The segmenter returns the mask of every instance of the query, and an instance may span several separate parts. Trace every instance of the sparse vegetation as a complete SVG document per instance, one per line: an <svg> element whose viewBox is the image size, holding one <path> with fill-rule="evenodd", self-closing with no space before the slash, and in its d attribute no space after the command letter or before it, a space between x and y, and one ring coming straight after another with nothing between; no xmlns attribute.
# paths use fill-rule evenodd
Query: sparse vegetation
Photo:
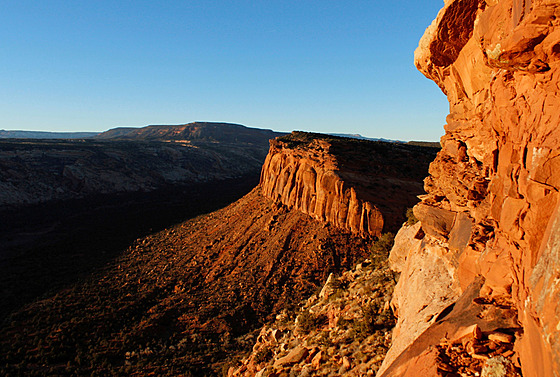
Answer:
<svg viewBox="0 0 560 377"><path fill-rule="evenodd" d="M394 242L395 235L390 232L381 235L376 242L372 245L371 250L370 258L372 262L372 267L377 268L386 261L388 257Z"/></svg>
<svg viewBox="0 0 560 377"><path fill-rule="evenodd" d="M328 283L328 288L339 290L339 295L330 294L326 297L313 297L306 301L295 322L277 321L260 331L265 334L272 334L276 331L281 331L284 335L280 341L271 340L270 336L263 336L254 346L254 352L232 371L234 376L251 376L258 370L273 370L280 375L288 375L293 372L319 376L340 375L362 375L364 371L377 372L391 343L391 329L396 323L389 304L394 287L394 282L386 262L376 266L367 260L363 265L352 271L347 271ZM295 364L283 364L279 361L294 350L307 348L308 356ZM273 347L275 356L264 365L254 368L256 360L261 360L261 353L268 353L269 347ZM392 239L391 235L386 235L379 246L386 250ZM334 357L347 358L347 365L341 367L341 360ZM314 357L316 362L309 363Z"/></svg>
<svg viewBox="0 0 560 377"><path fill-rule="evenodd" d="M414 208L408 208L406 212L406 224L410 226L415 224L419 221L414 214L413 209Z"/></svg>
<svg viewBox="0 0 560 377"><path fill-rule="evenodd" d="M337 325L346 328L351 329L351 333L353 338L360 340L364 339L371 335L373 335L380 331L384 334L392 328L396 322L395 318L392 312L389 308L383 307L384 301L380 299L377 299L361 307L362 316L349 321L350 320L339 319Z"/></svg>
<svg viewBox="0 0 560 377"><path fill-rule="evenodd" d="M309 312L309 310L303 310L297 317L296 321L298 330L306 334L318 329L327 321L327 317L323 314L319 315Z"/></svg>
<svg viewBox="0 0 560 377"><path fill-rule="evenodd" d="M265 362L269 360L274 356L273 348L272 346L268 346L260 349L256 352L254 359L256 363L260 363Z"/></svg>

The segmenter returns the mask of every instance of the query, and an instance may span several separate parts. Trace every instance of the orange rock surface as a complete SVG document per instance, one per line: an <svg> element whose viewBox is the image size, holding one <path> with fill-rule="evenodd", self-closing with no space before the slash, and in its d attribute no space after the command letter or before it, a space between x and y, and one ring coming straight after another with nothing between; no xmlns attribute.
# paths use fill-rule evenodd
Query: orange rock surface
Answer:
<svg viewBox="0 0 560 377"><path fill-rule="evenodd" d="M289 136L273 140L261 174L262 195L307 214L321 221L329 222L338 227L360 235L377 236L386 231L396 231L402 223L406 208L412 206L417 200L416 196L423 193L421 182L422 175L437 149L404 144L366 141L295 132Z"/></svg>
<svg viewBox="0 0 560 377"><path fill-rule="evenodd" d="M456 308L449 315L429 317L422 323L399 329L404 335L415 331L415 326L421 326L423 334L396 347L401 349L386 360L383 376L409 375L405 370L420 363L421 353L436 346L455 328L495 321L490 312L508 308L516 313L514 322L505 330L515 338L515 354L506 353L513 367L525 377L550 377L560 374L560 225L558 195L560 183L560 0L449 0L425 33L415 53L415 63L418 69L437 84L448 97L450 108L440 153L430 167L430 176L424 181L427 194L415 209L425 235L420 246L409 251L408 260L400 253L399 260L407 260L399 268L407 273L397 287L394 303L400 314L411 308L399 307L399 303L414 303L413 293L404 289L421 274L430 274L409 264L421 252L441 261L433 266L446 266L448 281L424 279L427 285L439 283L439 289L430 288L432 292L440 292L421 311L437 314L443 300L462 301L467 291L473 298L461 315ZM473 309L482 302L490 306L475 315ZM399 318L399 323L407 323L406 318Z"/></svg>

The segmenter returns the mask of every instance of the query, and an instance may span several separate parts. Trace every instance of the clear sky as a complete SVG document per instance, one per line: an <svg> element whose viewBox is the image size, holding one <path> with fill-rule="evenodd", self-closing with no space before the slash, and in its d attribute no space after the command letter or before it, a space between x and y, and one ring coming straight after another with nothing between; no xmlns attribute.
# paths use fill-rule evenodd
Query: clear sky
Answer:
<svg viewBox="0 0 560 377"><path fill-rule="evenodd" d="M439 140L448 110L447 100L436 85L417 72L413 63L413 53L423 32L443 5L443 0L252 0L184 0L180 1L108 0L0 0L0 129L63 131L101 131L116 127L139 127L150 124L181 124L193 121L223 121L282 131L300 130L335 133L358 133L365 136L407 140Z"/></svg>

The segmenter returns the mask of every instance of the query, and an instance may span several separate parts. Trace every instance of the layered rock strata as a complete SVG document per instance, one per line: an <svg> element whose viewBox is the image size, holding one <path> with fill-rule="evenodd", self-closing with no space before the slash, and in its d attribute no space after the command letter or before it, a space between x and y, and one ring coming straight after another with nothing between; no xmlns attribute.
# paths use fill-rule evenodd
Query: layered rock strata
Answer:
<svg viewBox="0 0 560 377"><path fill-rule="evenodd" d="M437 149L401 144L366 141L295 132L290 135L272 140L269 152L262 169L261 184L263 195L290 207L295 208L319 220L329 222L338 227L361 235L378 236L384 231L395 231L402 222L405 210L417 201L416 195L423 193L419 180L422 173Z"/></svg>
<svg viewBox="0 0 560 377"><path fill-rule="evenodd" d="M548 0L523 1L519 0L449 0L424 35L414 56L417 68L439 86L449 99L450 111L442 140L442 149L430 167L430 175L425 181L426 195L413 211L421 222L416 228L403 229L393 253L394 268L402 272L393 302L400 319L394 335L394 345L383 367L383 376L414 376L421 370L426 377L457 371L442 355L442 344L458 337L465 329L475 325L482 329L482 340L489 343L492 332L506 333L513 350L470 349L469 358L484 361L478 372L484 374L495 364L510 375L549 377L560 375L560 216L558 191L560 187L560 20L560 2Z"/></svg>

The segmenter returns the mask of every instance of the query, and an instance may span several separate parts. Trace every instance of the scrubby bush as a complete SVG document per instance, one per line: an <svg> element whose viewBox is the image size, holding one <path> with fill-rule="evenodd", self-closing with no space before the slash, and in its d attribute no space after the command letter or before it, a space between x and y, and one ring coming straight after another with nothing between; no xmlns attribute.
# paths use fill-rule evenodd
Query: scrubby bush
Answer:
<svg viewBox="0 0 560 377"><path fill-rule="evenodd" d="M357 339L363 339L379 331L384 333L390 329L395 325L395 319L390 309L385 310L385 309L381 307L383 301L377 301L377 300L365 305L361 307L362 314L362 318L358 319L355 319L351 325L352 332L352 336Z"/></svg>
<svg viewBox="0 0 560 377"><path fill-rule="evenodd" d="M375 265L377 265L383 261L386 260L393 245L395 236L393 233L388 232L380 236L376 242L372 245L371 250L371 254L370 258Z"/></svg>
<svg viewBox="0 0 560 377"><path fill-rule="evenodd" d="M255 354L254 359L255 363L259 364L263 362L269 361L274 355L273 348L272 346L265 346L258 350Z"/></svg>
<svg viewBox="0 0 560 377"><path fill-rule="evenodd" d="M297 325L299 330L304 333L308 333L321 327L328 319L325 314L320 315L316 315L308 311L310 310L306 310L299 314L296 320Z"/></svg>
<svg viewBox="0 0 560 377"><path fill-rule="evenodd" d="M406 224L410 226L415 224L419 221L414 214L413 209L414 208L408 208L406 212L406 216L407 220L406 219Z"/></svg>

